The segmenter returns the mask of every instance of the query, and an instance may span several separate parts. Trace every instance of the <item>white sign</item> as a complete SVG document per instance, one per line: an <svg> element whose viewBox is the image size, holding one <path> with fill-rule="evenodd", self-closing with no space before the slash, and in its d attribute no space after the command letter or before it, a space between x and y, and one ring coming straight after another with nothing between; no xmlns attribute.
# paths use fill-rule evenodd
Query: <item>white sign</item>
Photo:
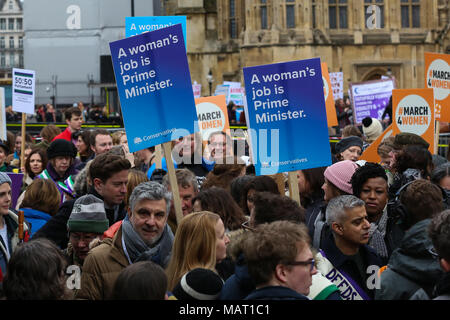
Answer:
<svg viewBox="0 0 450 320"><path fill-rule="evenodd" d="M6 117L5 94L5 89L1 87L0 88L0 123L1 127L0 134L0 138L1 140L5 140L7 139L6 124Z"/></svg>
<svg viewBox="0 0 450 320"><path fill-rule="evenodd" d="M201 96L201 84L197 84L197 82L195 82L192 86L194 94L194 98L197 99L195 98L200 98Z"/></svg>
<svg viewBox="0 0 450 320"><path fill-rule="evenodd" d="M13 111L31 114L35 114L35 71L29 70L19 69L13 68L13 90L12 95Z"/></svg>
<svg viewBox="0 0 450 320"><path fill-rule="evenodd" d="M336 72L332 73L329 73L330 79L331 84L333 93L333 97L335 101L339 99L343 99L344 93L343 73L344 72Z"/></svg>
<svg viewBox="0 0 450 320"><path fill-rule="evenodd" d="M428 129L432 119L432 110L427 101L422 97L418 95L408 95L399 102L398 107L395 114L394 119L398 119L396 124L401 132L408 132L416 134L422 136Z"/></svg>

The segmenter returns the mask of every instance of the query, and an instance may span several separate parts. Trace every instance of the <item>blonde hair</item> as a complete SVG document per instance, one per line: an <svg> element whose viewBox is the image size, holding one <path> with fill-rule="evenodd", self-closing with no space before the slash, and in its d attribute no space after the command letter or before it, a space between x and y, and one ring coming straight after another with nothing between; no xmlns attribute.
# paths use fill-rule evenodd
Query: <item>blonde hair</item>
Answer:
<svg viewBox="0 0 450 320"><path fill-rule="evenodd" d="M215 271L216 259L216 243L217 239L215 227L220 218L217 214L207 211L200 211L188 215L183 218L177 229L173 245L172 253L170 261L166 269L166 273L168 278L168 290L172 291L184 274L193 269L198 268L203 268Z"/></svg>
<svg viewBox="0 0 450 320"><path fill-rule="evenodd" d="M126 132L124 131L117 131L111 134L112 140L114 146L119 145L120 145L120 140L123 135L126 135Z"/></svg>

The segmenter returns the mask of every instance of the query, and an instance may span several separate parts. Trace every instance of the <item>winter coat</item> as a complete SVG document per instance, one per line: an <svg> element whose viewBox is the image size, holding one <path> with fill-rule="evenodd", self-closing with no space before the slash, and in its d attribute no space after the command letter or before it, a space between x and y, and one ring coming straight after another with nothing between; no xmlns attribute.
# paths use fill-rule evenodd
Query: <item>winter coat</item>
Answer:
<svg viewBox="0 0 450 320"><path fill-rule="evenodd" d="M329 234L324 240L322 244L322 250L331 264L342 273L347 274L366 294L372 300L374 296L374 290L367 288L367 278L372 274L367 273L362 276L358 267L351 257L343 254L337 246L336 246L333 234ZM382 267L383 265L382 261L373 249L366 245L361 245L359 251L363 264L363 269L366 271L368 267L373 265L375 266ZM328 276L326 272L321 270L320 264L317 265L319 271L327 277ZM341 291L346 289L344 285L340 287ZM339 288L340 283L334 282Z"/></svg>
<svg viewBox="0 0 450 320"><path fill-rule="evenodd" d="M61 249L65 249L69 240L67 232L67 222L69 218L72 211L75 200L71 200L62 204L57 214L50 219L39 231L34 234L33 238L44 237L49 239L55 242ZM106 214L109 221L109 226L113 225L116 222L124 219L126 215L125 204L123 203L119 205L118 211L118 215L116 219L114 219L114 209L105 208ZM94 188L91 188L89 194L92 194L102 200L104 198L98 194Z"/></svg>
<svg viewBox="0 0 450 320"><path fill-rule="evenodd" d="M307 297L287 287L279 286L268 286L255 290L247 296L244 300L310 300Z"/></svg>
<svg viewBox="0 0 450 320"><path fill-rule="evenodd" d="M19 243L18 216L17 212L10 208L8 215L3 216L5 225L7 229L8 245L11 254L13 253ZM6 249L6 245L3 241L3 237L0 237L0 272L4 277L6 273L6 267L9 260ZM24 221L23 229L24 235L24 242L27 242L29 238L29 230L30 228L28 222Z"/></svg>
<svg viewBox="0 0 450 320"><path fill-rule="evenodd" d="M218 300L242 300L254 290L255 290L255 286L248 272L248 268L245 262L244 254L240 254L236 261L235 270L235 274L233 275L227 280L225 282ZM324 300L341 300L338 288L325 278L322 274L318 273L312 277L312 284L310 288L310 294L307 296L311 299Z"/></svg>
<svg viewBox="0 0 450 320"><path fill-rule="evenodd" d="M112 239L107 238L102 241L99 246L91 249L85 259L83 266L83 271L81 277L81 288L76 294L76 299L103 300L110 298L113 292L113 288L116 280L121 271L127 267L129 263L123 250L122 241L122 226L120 228Z"/></svg>
<svg viewBox="0 0 450 320"><path fill-rule="evenodd" d="M380 284L380 288L376 293L376 300L407 300L411 298L413 294L421 288L431 296L432 289L439 279L443 276L443 272L437 260L433 258L429 250L434 247L427 233L427 229L430 223L430 218L419 222L412 226L406 233L399 247L393 253L389 260L387 268L381 275Z"/></svg>
<svg viewBox="0 0 450 320"><path fill-rule="evenodd" d="M51 215L47 213L37 210L29 208L21 208L20 210L24 211L24 216L27 222L31 224L30 236L33 237L34 233L38 230L51 219Z"/></svg>

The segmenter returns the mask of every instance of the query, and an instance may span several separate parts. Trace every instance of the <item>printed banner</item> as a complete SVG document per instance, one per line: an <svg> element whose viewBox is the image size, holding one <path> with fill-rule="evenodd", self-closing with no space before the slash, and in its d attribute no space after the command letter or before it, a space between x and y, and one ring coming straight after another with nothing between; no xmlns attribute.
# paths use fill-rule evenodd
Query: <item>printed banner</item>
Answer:
<svg viewBox="0 0 450 320"><path fill-rule="evenodd" d="M434 89L435 109L435 114L436 120L447 122L450 122L450 55L446 54L442 54L425 52L425 88L430 88Z"/></svg>
<svg viewBox="0 0 450 320"><path fill-rule="evenodd" d="M182 25L183 34L183 38L186 46L187 42L186 33L186 16L148 16L144 17L125 17L125 35L127 38L133 36L141 34L147 32L154 31L160 29L178 24Z"/></svg>
<svg viewBox="0 0 450 320"><path fill-rule="evenodd" d="M344 89L343 72L332 72L334 73L329 73L330 79L333 95L334 100L343 99L344 97Z"/></svg>
<svg viewBox="0 0 450 320"><path fill-rule="evenodd" d="M17 201L21 193L21 190L23 178L24 173L14 173L6 172L6 173L10 178L12 182L11 189L11 208L15 208L17 203Z"/></svg>
<svg viewBox="0 0 450 320"><path fill-rule="evenodd" d="M13 68L13 90L12 94L13 98L12 101L13 111L31 114L35 114L35 71Z"/></svg>
<svg viewBox="0 0 450 320"><path fill-rule="evenodd" d="M375 118L381 121L381 117L385 109L389 102L392 92L395 87L395 80L391 79L387 80L378 80L359 83L351 83L349 88L353 107L353 118L356 125L360 125L365 117Z"/></svg>
<svg viewBox="0 0 450 320"><path fill-rule="evenodd" d="M203 141L207 141L211 133L219 131L226 132L229 128L229 122L227 110L226 100L224 94L219 96L215 96L199 98L195 100L197 112L199 129L202 135Z"/></svg>
<svg viewBox="0 0 450 320"><path fill-rule="evenodd" d="M246 119L251 137L251 149L257 175L273 174L329 165L331 164L331 157L326 114L320 58L311 59L243 68L247 102Z"/></svg>
<svg viewBox="0 0 450 320"><path fill-rule="evenodd" d="M328 127L331 127L339 125L338 124L336 112L335 102L332 94L331 93L331 83L328 71L328 67L326 63L324 61L321 65L322 69L322 74L324 89L325 99L326 105L327 121Z"/></svg>
<svg viewBox="0 0 450 320"><path fill-rule="evenodd" d="M230 85L217 85L215 90L214 95L224 95L226 98L226 102L228 105L228 100L230 89Z"/></svg>
<svg viewBox="0 0 450 320"><path fill-rule="evenodd" d="M111 51L114 70L130 152L133 152L170 141L195 132L194 125L197 120L197 117L190 74L184 42L181 24L180 24L109 43Z"/></svg>
<svg viewBox="0 0 450 320"><path fill-rule="evenodd" d="M397 89L393 90L393 134L395 135L401 132L408 132L416 134L420 136L430 144L429 150L433 155L434 151L434 135L435 125L433 89Z"/></svg>

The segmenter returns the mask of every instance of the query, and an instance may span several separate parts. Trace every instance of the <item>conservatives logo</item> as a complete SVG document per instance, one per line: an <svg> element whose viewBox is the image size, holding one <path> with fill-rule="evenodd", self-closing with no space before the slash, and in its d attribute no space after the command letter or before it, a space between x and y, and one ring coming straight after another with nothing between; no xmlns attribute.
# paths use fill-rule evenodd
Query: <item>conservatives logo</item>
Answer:
<svg viewBox="0 0 450 320"><path fill-rule="evenodd" d="M142 141L143 140L139 137L137 137L134 139L134 143L136 144L140 144Z"/></svg>

